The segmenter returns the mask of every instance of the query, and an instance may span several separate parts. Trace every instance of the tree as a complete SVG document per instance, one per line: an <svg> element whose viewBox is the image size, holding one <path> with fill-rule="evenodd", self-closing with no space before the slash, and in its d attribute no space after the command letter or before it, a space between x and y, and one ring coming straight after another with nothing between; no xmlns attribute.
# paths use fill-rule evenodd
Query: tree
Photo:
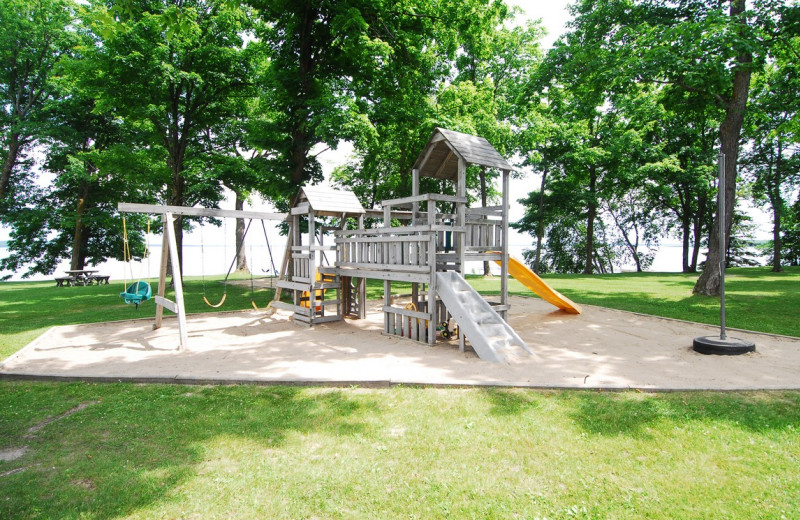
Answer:
<svg viewBox="0 0 800 520"><path fill-rule="evenodd" d="M275 151L264 163L272 179L269 197L281 209L285 209L301 185L322 180L321 165L311 150L318 146L335 148L340 140L360 141L372 139L376 134L365 116L369 104L379 97L384 89L401 90L411 86L404 84L408 75L391 76L397 69L397 62L413 62L421 58L417 54L432 22L429 2L411 0L384 5L365 0L349 2L322 2L315 0L284 0L272 1L252 0L262 21L257 35L269 49L269 66L259 81L265 101L273 118L262 126L262 148ZM416 62L418 75L425 75L431 64ZM441 43L426 40L435 47Z"/></svg>
<svg viewBox="0 0 800 520"><path fill-rule="evenodd" d="M781 243L782 247L782 257L789 266L796 266L800 265L800 197L798 200L788 209L784 223Z"/></svg>
<svg viewBox="0 0 800 520"><path fill-rule="evenodd" d="M660 236L663 230L662 221L654 217L654 213L657 213L656 204L642 189L629 189L621 196L606 202L606 211L614 223L618 231L620 239L626 253L624 257L634 262L636 272L641 272L652 264ZM648 247L648 252L641 251L641 247Z"/></svg>
<svg viewBox="0 0 800 520"><path fill-rule="evenodd" d="M85 16L98 40L85 71L85 87L98 98L98 110L118 117L130 128L135 130L144 146L138 151L161 156L161 166L148 172L149 179L164 201L172 206L215 205L221 198L219 180L203 169L203 148L199 137L230 117L235 106L230 100L251 88L248 62L244 57L243 35L249 24L246 10L237 4L218 0L190 0L177 4L164 0L145 3L127 2L123 4L95 2ZM177 217L174 226L180 262L182 257L183 217Z"/></svg>
<svg viewBox="0 0 800 520"><path fill-rule="evenodd" d="M455 130L484 137L504 156L509 157L516 147L512 126L520 104L517 85L531 74L541 57L539 41L543 33L538 23L529 23L524 26L505 27L513 20L514 13L506 10L505 6L495 2L463 28L461 50L456 59L457 75L454 82L441 90L437 98L437 116L442 125ZM480 168L475 171L478 183L474 184L474 176L468 171L468 187L477 188L478 196L482 206L486 206L499 195L491 186L491 182L499 173ZM484 276L490 275L490 262L484 261L483 266Z"/></svg>
<svg viewBox="0 0 800 520"><path fill-rule="evenodd" d="M767 203L771 210L773 223L770 261L774 272L782 271L782 227L787 211L789 193L800 179L800 148L794 138L791 126L798 116L798 104L796 93L798 79L794 57L789 60L780 60L768 66L764 73L756 79L752 104L748 114L745 134L750 138L750 146L744 157L743 165L753 182L752 190L756 203Z"/></svg>
<svg viewBox="0 0 800 520"><path fill-rule="evenodd" d="M4 200L13 185L25 172L14 172L22 155L36 140L48 123L43 113L53 94L52 76L55 67L63 57L69 55L76 42L76 36L69 26L74 20L75 6L71 0L3 0L0 4L0 62L0 136L3 155L0 173L0 203Z"/></svg>
<svg viewBox="0 0 800 520"><path fill-rule="evenodd" d="M608 190L614 188L613 178L631 150L620 146L631 137L625 122L621 120L615 105L624 90L619 85L617 68L619 57L596 38L593 27L579 18L573 25L573 29L561 38L547 54L541 66L532 77L525 91L530 98L541 100L548 105L548 112L566 132L562 156L553 159L561 163L562 181L569 184L575 200L574 208L585 218L584 274L591 274L596 264L594 256L597 250L595 228L599 222L603 199L611 195Z"/></svg>
<svg viewBox="0 0 800 520"><path fill-rule="evenodd" d="M706 94L723 112L719 127L721 150L726 156L726 215L720 216L725 224L726 240L729 236L736 196L737 165L741 129L749 95L751 75L763 66L770 52L788 26L782 20L793 8L778 0L756 0L749 10L745 0L730 0L723 2L655 0L642 0L634 2L598 2L594 0L584 0L573 7L576 18L572 23L575 32L586 34L593 43L614 56L613 62L617 68L616 84L633 81L646 83L669 84L686 91ZM719 252L716 224L711 230L708 262L695 287L695 293L716 294L719 288Z"/></svg>
<svg viewBox="0 0 800 520"><path fill-rule="evenodd" d="M41 149L46 158L43 168L45 174L54 178L48 185L30 177L23 189L18 190L15 205L5 214L5 222L11 226L10 255L2 261L3 268L18 271L28 264L27 276L37 273L51 274L62 259L70 259L70 269L85 269L87 262L99 263L109 258L123 259L123 227L116 209L117 202L122 199L134 202L153 202L153 197L146 194L147 187L137 182L136 171L142 166L123 159L128 155L123 149L120 157L121 128L112 118L92 112L94 102L75 90L61 90L58 102L51 103L46 115L52 123L46 135L40 135L39 140L47 145ZM143 251L144 216L130 217L129 238L132 250Z"/></svg>
<svg viewBox="0 0 800 520"><path fill-rule="evenodd" d="M547 223L553 220L549 214L550 205L546 203L551 175L559 178L564 176L561 159L569 147L567 137L569 130L569 122L557 120L558 108L561 104L556 100L550 101L547 97L560 94L560 90L552 89L544 99L537 99L526 107L516 119L517 133L517 149L523 156L523 166L530 166L541 175L539 191L529 193L527 201L519 200L527 209L525 218L536 220L524 224L528 231L536 240L536 248L530 254L532 268L537 274L543 269L542 262L543 247ZM554 106L557 110L551 110Z"/></svg>
<svg viewBox="0 0 800 520"><path fill-rule="evenodd" d="M486 62L482 58L475 61L481 68L471 71L478 80L474 82L456 68L457 56L465 57L464 41L470 37L474 48L483 51L490 40L484 32L496 29L493 20L503 19L507 10L500 2L483 0L432 2L425 0L397 2L382 11L369 16L369 33L384 42L388 51L370 77L362 75L361 80L352 83L357 107L366 124L353 140L357 159L335 173L335 181L351 186L366 206L371 206L384 199L411 195L411 167L436 125L483 135L499 147L500 142L476 126L491 124L498 128L495 99L498 84L485 80ZM491 66L500 70L509 56L507 50L494 57ZM469 171L474 193L479 188L481 171ZM423 189L440 189L429 179L422 179Z"/></svg>
<svg viewBox="0 0 800 520"><path fill-rule="evenodd" d="M647 197L658 201L658 207L667 219L664 231L674 229L682 243L682 269L684 273L696 272L702 241L706 238L713 219L712 201L715 188L716 160L718 136L717 109L699 94L685 91L671 85L643 86L650 95L639 96L629 105L627 116L644 129L644 139L647 144L646 156L640 170Z"/></svg>

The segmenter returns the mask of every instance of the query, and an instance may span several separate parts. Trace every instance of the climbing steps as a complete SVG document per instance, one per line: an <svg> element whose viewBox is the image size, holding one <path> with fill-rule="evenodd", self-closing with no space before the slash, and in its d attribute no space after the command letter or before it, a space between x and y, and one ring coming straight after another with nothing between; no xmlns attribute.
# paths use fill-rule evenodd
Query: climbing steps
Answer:
<svg viewBox="0 0 800 520"><path fill-rule="evenodd" d="M436 292L457 323L460 331L466 336L475 351L481 359L501 363L508 363L520 358L533 354L524 342L513 329L491 306L457 271L437 272Z"/></svg>

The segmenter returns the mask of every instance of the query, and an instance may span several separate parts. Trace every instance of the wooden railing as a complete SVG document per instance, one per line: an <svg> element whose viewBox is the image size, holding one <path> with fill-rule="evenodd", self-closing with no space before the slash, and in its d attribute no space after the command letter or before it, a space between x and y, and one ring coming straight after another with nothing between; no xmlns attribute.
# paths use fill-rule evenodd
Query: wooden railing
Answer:
<svg viewBox="0 0 800 520"><path fill-rule="evenodd" d="M306 283L310 284L312 282L311 273L311 256L306 252L292 252L292 260L293 264L292 279L295 282Z"/></svg>
<svg viewBox="0 0 800 520"><path fill-rule="evenodd" d="M501 208L475 208L467 210L467 217L466 248L467 252L475 252L498 251L502 250L503 238L503 224Z"/></svg>
<svg viewBox="0 0 800 520"><path fill-rule="evenodd" d="M336 267L376 270L386 270L420 272L429 271L428 254L432 239L431 232L420 231L413 228L395 227L397 228L379 228L360 230L343 230L335 232L336 250Z"/></svg>
<svg viewBox="0 0 800 520"><path fill-rule="evenodd" d="M412 308L401 308L390 306L383 306L384 318L384 334L398 336L412 339L412 340L425 342L427 338L428 328L428 324L431 318L430 314L423 312L419 312Z"/></svg>

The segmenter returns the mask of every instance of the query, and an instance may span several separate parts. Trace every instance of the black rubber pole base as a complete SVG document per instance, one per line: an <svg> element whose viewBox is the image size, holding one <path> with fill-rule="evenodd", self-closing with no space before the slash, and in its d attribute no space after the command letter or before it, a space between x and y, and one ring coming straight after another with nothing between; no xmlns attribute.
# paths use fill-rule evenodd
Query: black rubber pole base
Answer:
<svg viewBox="0 0 800 520"><path fill-rule="evenodd" d="M749 341L742 340L737 338L727 338L724 340L720 339L719 336L707 336L705 337L698 337L693 340L693 349L697 352L702 354L729 355L737 355L755 351L755 344Z"/></svg>

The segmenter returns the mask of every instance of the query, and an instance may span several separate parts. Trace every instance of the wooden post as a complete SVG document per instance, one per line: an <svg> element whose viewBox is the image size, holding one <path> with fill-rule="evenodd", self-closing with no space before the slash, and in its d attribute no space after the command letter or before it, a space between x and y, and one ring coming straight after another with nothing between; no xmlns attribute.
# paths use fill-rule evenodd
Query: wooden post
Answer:
<svg viewBox="0 0 800 520"><path fill-rule="evenodd" d="M162 234L162 240L161 257L159 277L158 296L162 298L165 296L166 288L167 263L169 258L169 246L167 232L167 228L168 224L166 215L162 215L162 220L164 232ZM156 310L155 323L152 325L154 330L161 328L163 317L163 305L156 303Z"/></svg>
<svg viewBox="0 0 800 520"><path fill-rule="evenodd" d="M384 280L384 306L388 307L392 305L391 290L391 280ZM394 328L392 325L393 320L391 318L389 313L384 312L384 332L387 334L395 334ZM386 205L383 209L383 228L391 228L391 206ZM388 263L388 259L384 258L384 263Z"/></svg>
<svg viewBox="0 0 800 520"><path fill-rule="evenodd" d="M428 344L434 345L436 341L437 315L436 300L436 258L437 254L436 247L436 233L432 231L436 223L436 202L430 198L427 202L428 216L428 224L431 228L429 235L429 243L428 260L430 268L430 276L427 294L428 308L428 312L431 317L428 323Z"/></svg>
<svg viewBox="0 0 800 520"><path fill-rule="evenodd" d="M415 197L420 194L420 173L419 169L415 168L412 171L412 196ZM412 215L411 226L416 225L417 221L417 214L419 210L419 202L415 201L412 204Z"/></svg>
<svg viewBox="0 0 800 520"><path fill-rule="evenodd" d="M417 197L420 193L420 170L417 168L412 168L412 196ZM415 308L419 310L419 283L413 281L412 286L412 303L414 304ZM412 204L412 216L410 224L412 227L417 225L418 221L419 202L415 201Z"/></svg>
<svg viewBox="0 0 800 520"><path fill-rule="evenodd" d="M314 210L309 208L308 215L308 255L309 257L308 274L310 281L309 301L310 317L310 323L313 324L316 311L316 292L314 289L316 282L316 253L315 246L317 242L315 238L315 219Z"/></svg>
<svg viewBox="0 0 800 520"><path fill-rule="evenodd" d="M457 264L457 271L463 275L465 274L465 258L466 232L454 233L456 240ZM457 197L466 197L466 163L464 159L459 156L458 163L458 174L456 192ZM462 229L466 229L466 202L457 202L457 226ZM465 352L465 336L460 330L458 335L459 341L459 352Z"/></svg>
<svg viewBox="0 0 800 520"><path fill-rule="evenodd" d="M182 285L182 275L178 259L178 253L177 246L172 226L174 218L171 212L167 212L165 215L166 224L164 228L164 232L168 237L169 250L172 269L175 294L175 301L177 310L180 340L180 350L184 350L188 344L188 339L185 308Z"/></svg>
<svg viewBox="0 0 800 520"><path fill-rule="evenodd" d="M463 275L464 273L465 237L465 233L454 233L453 234L456 241L455 245L458 261L457 271ZM458 162L458 174L456 192L456 196L466 198L466 164L463 158L459 157ZM463 229L466 229L466 203L462 202L457 202L457 226Z"/></svg>
<svg viewBox="0 0 800 520"><path fill-rule="evenodd" d="M358 297L359 311L358 313L359 319L366 319L366 278L359 278L357 284L358 282ZM358 218L358 229L364 229L364 222L365 218L364 214L360 214Z"/></svg>
<svg viewBox="0 0 800 520"><path fill-rule="evenodd" d="M300 215L292 215L292 244L290 256L291 260L290 265L291 278L294 279L295 275L294 268L295 265L293 247L302 245L300 229ZM301 298L302 292L297 290L293 290L293 302L295 306L301 306Z"/></svg>
<svg viewBox="0 0 800 520"><path fill-rule="evenodd" d="M502 250L501 273L501 305L505 308L501 313L502 318L507 321L508 317L508 310L507 312L509 298L508 293L508 279L509 273L508 271L509 259L509 182L510 172L507 170L502 170Z"/></svg>

